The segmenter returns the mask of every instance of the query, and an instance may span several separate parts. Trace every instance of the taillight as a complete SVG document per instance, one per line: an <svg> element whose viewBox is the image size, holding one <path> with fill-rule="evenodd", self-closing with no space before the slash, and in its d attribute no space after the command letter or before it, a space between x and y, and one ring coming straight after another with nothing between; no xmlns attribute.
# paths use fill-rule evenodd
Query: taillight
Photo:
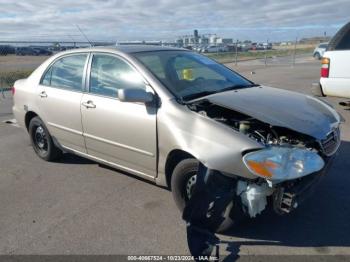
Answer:
<svg viewBox="0 0 350 262"><path fill-rule="evenodd" d="M15 87L13 87L11 88L12 94L13 95L15 95Z"/></svg>
<svg viewBox="0 0 350 262"><path fill-rule="evenodd" d="M321 77L328 78L329 76L330 63L330 59L328 58L323 58L321 62L322 66L321 64Z"/></svg>

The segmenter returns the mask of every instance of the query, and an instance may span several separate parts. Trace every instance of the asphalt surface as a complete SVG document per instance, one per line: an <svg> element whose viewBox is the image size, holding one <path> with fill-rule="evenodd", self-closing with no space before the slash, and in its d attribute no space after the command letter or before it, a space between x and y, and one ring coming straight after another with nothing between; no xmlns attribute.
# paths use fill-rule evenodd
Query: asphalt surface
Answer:
<svg viewBox="0 0 350 262"><path fill-rule="evenodd" d="M133 176L66 153L63 159L55 163L48 163L39 159L32 150L28 136L24 130L1 121L13 118L11 111L12 99L7 92L5 100L0 93L0 254L173 254L188 254L185 229L185 224L175 206L170 192ZM343 142L336 160L328 175L320 183L312 196L305 201L294 213L281 217L268 211L254 219L240 225L224 236L219 236L225 241L221 246L221 253L234 256L259 255L350 255L350 172L350 111L336 105L341 99L332 98L327 100L335 105L348 122L343 125L342 134ZM319 74L319 62L306 58L299 58L294 67L283 62L265 67L262 61L240 63L238 67L230 65L236 70L258 83L293 90L299 92L310 93L311 82L317 82ZM287 256L292 261L297 257Z"/></svg>

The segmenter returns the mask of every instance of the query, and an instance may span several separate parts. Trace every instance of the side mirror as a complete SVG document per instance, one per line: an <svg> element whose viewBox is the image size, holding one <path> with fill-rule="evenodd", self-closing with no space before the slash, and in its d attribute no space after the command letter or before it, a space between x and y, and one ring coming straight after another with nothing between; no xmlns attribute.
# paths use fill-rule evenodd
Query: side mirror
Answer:
<svg viewBox="0 0 350 262"><path fill-rule="evenodd" d="M153 94L142 89L131 88L129 89L119 89L118 92L118 97L120 101L125 102L133 102L148 103L153 101L154 97L154 95Z"/></svg>

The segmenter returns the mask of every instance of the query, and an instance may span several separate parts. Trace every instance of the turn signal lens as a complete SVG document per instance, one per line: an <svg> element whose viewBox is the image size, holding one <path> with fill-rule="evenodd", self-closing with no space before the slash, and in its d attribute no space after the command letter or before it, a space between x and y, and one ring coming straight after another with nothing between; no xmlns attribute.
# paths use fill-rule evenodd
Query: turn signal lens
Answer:
<svg viewBox="0 0 350 262"><path fill-rule="evenodd" d="M326 58L322 58L321 63L322 64L329 64L330 63L330 59L325 57Z"/></svg>
<svg viewBox="0 0 350 262"><path fill-rule="evenodd" d="M272 178L273 174L268 170L271 169L275 169L277 168L277 164L271 161L257 162L258 161L249 160L248 159L247 164L250 168L252 170L256 173L259 174L264 177L268 178Z"/></svg>
<svg viewBox="0 0 350 262"><path fill-rule="evenodd" d="M321 64L321 77L328 78L329 76L330 60L329 58L323 58L321 62L322 66Z"/></svg>

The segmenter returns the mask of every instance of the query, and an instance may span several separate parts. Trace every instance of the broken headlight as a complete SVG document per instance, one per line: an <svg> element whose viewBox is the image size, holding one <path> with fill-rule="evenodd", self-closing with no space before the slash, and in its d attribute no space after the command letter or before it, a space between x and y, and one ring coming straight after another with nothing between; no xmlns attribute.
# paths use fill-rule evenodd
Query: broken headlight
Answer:
<svg viewBox="0 0 350 262"><path fill-rule="evenodd" d="M321 170L325 164L322 158L315 152L300 148L284 147L272 146L262 150L252 152L244 155L243 160L248 169L254 174L269 180L280 181L298 178Z"/></svg>

